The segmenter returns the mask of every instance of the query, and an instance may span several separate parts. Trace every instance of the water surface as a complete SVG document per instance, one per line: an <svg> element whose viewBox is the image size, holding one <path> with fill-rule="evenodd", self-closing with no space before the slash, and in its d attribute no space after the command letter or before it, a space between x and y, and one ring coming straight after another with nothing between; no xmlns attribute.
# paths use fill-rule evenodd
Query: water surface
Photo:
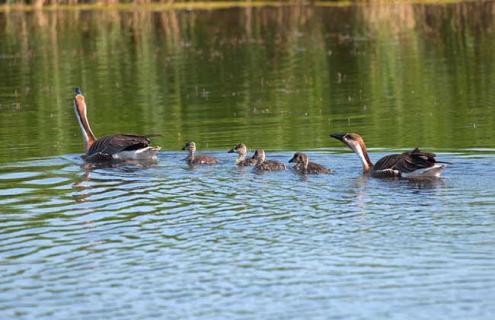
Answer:
<svg viewBox="0 0 495 320"><path fill-rule="evenodd" d="M0 319L142 319L146 318L217 319L491 319L495 311L495 181L494 116L495 6L492 0L445 5L417 4L333 7L293 6L215 10L117 11L79 10L0 13L0 250ZM82 140L72 108L72 92L75 85L84 88L92 127L97 135L120 132L161 133L153 142L164 147L156 164L87 168L80 158ZM358 131L366 138L374 161L387 153L399 152L419 146L438 153L439 159L452 162L442 179L432 182L368 179L360 174L359 159L327 135L334 131ZM304 177L291 171L262 174L235 167L228 149L238 142L267 149L268 157L286 162L296 150L306 150L313 160L335 169L335 174ZM194 139L203 152L214 154L222 160L220 165L190 168L181 160L186 156L178 151L187 139Z"/></svg>
<svg viewBox="0 0 495 320"><path fill-rule="evenodd" d="M356 131L362 133L371 146L401 148L420 146L454 150L458 148L493 148L495 113L495 52L494 1L483 1L444 5L413 4L345 7L293 6L219 10L135 11L53 11L0 13L0 139L5 148L0 149L0 162L7 162L25 158L81 152L80 132L71 107L74 87L81 87L87 98L89 117L96 135L120 132L162 133L155 141L167 150L178 150L187 139L195 139L201 149L223 149L238 141L271 149L290 150L339 146L328 138L329 131Z"/></svg>
<svg viewBox="0 0 495 320"><path fill-rule="evenodd" d="M233 166L231 154L215 153L222 161L221 165L191 168L180 161L184 154L162 153L158 164L148 167L124 166L84 170L77 154L0 166L1 246L2 266L0 312L5 318L107 318L130 319L163 316L177 318L394 318L401 319L435 317L489 319L495 310L492 302L495 295L494 260L495 192L492 186L495 175L484 168L495 166L494 154L440 154L442 159L454 162L442 180L431 182L368 179L360 175L358 162L354 155L326 151L310 153L313 159L336 170L335 174L304 177L290 171L259 174ZM270 153L271 158L287 161L291 153ZM374 159L384 153L373 153Z"/></svg>

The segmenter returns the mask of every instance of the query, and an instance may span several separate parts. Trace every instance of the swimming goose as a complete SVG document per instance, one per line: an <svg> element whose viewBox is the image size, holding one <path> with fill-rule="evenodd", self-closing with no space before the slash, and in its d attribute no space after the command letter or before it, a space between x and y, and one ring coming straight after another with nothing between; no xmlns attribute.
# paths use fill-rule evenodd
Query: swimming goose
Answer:
<svg viewBox="0 0 495 320"><path fill-rule="evenodd" d="M332 172L332 170L313 162L310 162L308 157L305 153L297 152L296 152L293 157L289 160L289 163L295 163L294 168L295 169L299 172L305 174L314 174L325 173L327 174Z"/></svg>
<svg viewBox="0 0 495 320"><path fill-rule="evenodd" d="M85 99L79 88L75 89L74 107L75 113L77 118L83 135L85 155L83 157L86 161L93 162L97 162L115 160L150 160L155 161L157 158L157 153L161 147L150 146L150 141L148 136L142 136L123 134L108 135L97 139L91 130L87 116L87 108L85 103Z"/></svg>
<svg viewBox="0 0 495 320"><path fill-rule="evenodd" d="M194 142L190 141L183 146L182 150L186 150L190 151L188 156L185 160L190 164L216 164L220 162L214 157L206 155L195 155L196 149L196 145Z"/></svg>
<svg viewBox="0 0 495 320"><path fill-rule="evenodd" d="M332 137L343 142L359 156L363 166L363 171L365 174L370 173L373 177L377 177L381 178L390 177L417 178L431 178L440 176L447 162L436 161L435 154L421 151L417 148L409 152L405 152L401 154L396 154L388 155L382 158L375 164L372 163L368 155L365 143L360 135L355 133L336 133L329 135Z"/></svg>
<svg viewBox="0 0 495 320"><path fill-rule="evenodd" d="M286 170L286 165L283 163L279 161L273 160L266 160L266 156L264 150L260 148L256 150L252 158L256 161L255 169L261 171L267 171Z"/></svg>
<svg viewBox="0 0 495 320"><path fill-rule="evenodd" d="M248 153L246 145L242 144L238 144L228 151L228 153L236 153L238 154L238 158L236 160L236 164L239 166L248 166L255 165L257 161L255 160L257 159L250 158L246 159L246 154Z"/></svg>

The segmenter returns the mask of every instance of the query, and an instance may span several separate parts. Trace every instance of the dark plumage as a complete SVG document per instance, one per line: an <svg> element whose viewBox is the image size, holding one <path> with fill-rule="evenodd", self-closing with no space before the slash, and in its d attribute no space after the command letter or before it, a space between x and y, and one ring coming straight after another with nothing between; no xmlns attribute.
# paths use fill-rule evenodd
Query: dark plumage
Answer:
<svg viewBox="0 0 495 320"><path fill-rule="evenodd" d="M196 144L191 141L186 143L182 149L183 150L188 150L189 154L187 158L185 159L187 163L192 164L190 165L197 164L216 164L220 162L214 157L206 155L197 155L195 154L196 148Z"/></svg>
<svg viewBox="0 0 495 320"><path fill-rule="evenodd" d="M111 159L113 154L116 154L123 151L129 151L138 150L150 146L150 140L147 138L149 137L132 135L122 134L116 134L114 135L110 135L99 138L91 145L87 153L87 158L93 158L97 155L102 158L106 156Z"/></svg>
<svg viewBox="0 0 495 320"><path fill-rule="evenodd" d="M393 170L398 171L401 173L409 173L418 170L433 167L436 163L440 163L435 160L435 154L423 152L416 148L410 152L405 152L401 154L396 154L388 155L380 159L373 167L374 171Z"/></svg>
<svg viewBox="0 0 495 320"><path fill-rule="evenodd" d="M437 161L434 154L421 151L417 148L409 152L405 152L401 154L396 154L388 155L380 159L374 166L369 157L363 140L361 136L355 133L335 133L330 136L343 142L358 155L363 165L363 169L364 173L370 173L375 177L392 177L415 178L424 178L439 177L444 169L446 162Z"/></svg>
<svg viewBox="0 0 495 320"><path fill-rule="evenodd" d="M252 159L256 160L256 162L255 169L259 171L271 171L286 170L286 165L283 163L279 161L273 160L266 160L265 157L266 159L265 153L263 149L257 149L254 154L252 158Z"/></svg>
<svg viewBox="0 0 495 320"><path fill-rule="evenodd" d="M289 163L295 163L294 168L295 169L299 172L305 174L327 174L332 172L332 170L325 167L319 164L312 162L310 162L308 157L307 155L303 153L298 152L294 154L293 158L289 160Z"/></svg>
<svg viewBox="0 0 495 320"><path fill-rule="evenodd" d="M161 149L158 147L154 147L150 145L149 137L145 136L141 136L124 134L118 134L105 136L97 139L92 132L87 117L87 109L84 96L81 93L79 88L75 88L76 95L74 99L74 108L83 136L85 147L85 153L84 157L86 161L95 162L114 160L156 160L156 153Z"/></svg>

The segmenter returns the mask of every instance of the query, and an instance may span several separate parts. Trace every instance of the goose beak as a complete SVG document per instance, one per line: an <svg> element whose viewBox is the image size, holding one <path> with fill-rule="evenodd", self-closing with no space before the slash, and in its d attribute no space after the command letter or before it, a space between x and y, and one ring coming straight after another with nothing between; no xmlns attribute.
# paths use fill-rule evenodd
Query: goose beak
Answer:
<svg viewBox="0 0 495 320"><path fill-rule="evenodd" d="M295 160L293 156L288 162L291 163L295 162Z"/></svg>
<svg viewBox="0 0 495 320"><path fill-rule="evenodd" d="M185 145L182 149L182 150L186 150L187 145L186 147Z"/></svg>
<svg viewBox="0 0 495 320"><path fill-rule="evenodd" d="M227 150L227 153L235 153L235 151L233 147L232 150L231 148L228 152Z"/></svg>
<svg viewBox="0 0 495 320"><path fill-rule="evenodd" d="M329 135L331 136L330 137L334 138L340 141L344 142L344 138L346 134L347 133L333 133Z"/></svg>

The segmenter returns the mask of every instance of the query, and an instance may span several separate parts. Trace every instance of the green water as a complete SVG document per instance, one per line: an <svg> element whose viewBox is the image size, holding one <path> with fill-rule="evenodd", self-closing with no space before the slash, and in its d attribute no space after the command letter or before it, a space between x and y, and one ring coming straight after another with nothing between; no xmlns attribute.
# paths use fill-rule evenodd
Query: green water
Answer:
<svg viewBox="0 0 495 320"><path fill-rule="evenodd" d="M82 142L72 108L73 87L81 86L87 98L90 120L96 135L121 132L163 134L154 141L166 150L178 150L187 139L194 139L202 149L223 149L241 141L247 144L282 150L307 149L339 146L338 142L328 139L328 133L334 131L358 131L371 147L413 147L417 145L436 149L491 148L495 132L495 23L493 2L472 2L449 5L409 5L331 8L299 6L193 11L56 11L0 13L0 145L0 161L4 162L34 157L81 152Z"/></svg>
<svg viewBox="0 0 495 320"><path fill-rule="evenodd" d="M412 4L344 7L292 6L212 10L141 11L81 10L0 13L0 319L166 319L492 319L495 312L495 148L495 1L481 1L442 5ZM83 143L72 105L74 86L83 88L94 133L100 136L112 133L162 134L153 141L162 147L156 164L127 164L89 168L81 160ZM365 177L357 157L328 134L337 131L354 131L363 134L375 161L385 154L418 146L437 153L439 160L449 162L442 179L430 181L384 180ZM262 173L234 166L235 155L225 152L238 142L267 149L267 158L287 162L296 150L306 150L311 160L335 170L333 174L305 176L291 170ZM191 138L202 152L218 157L219 165L190 167L183 160L186 155L180 149Z"/></svg>

